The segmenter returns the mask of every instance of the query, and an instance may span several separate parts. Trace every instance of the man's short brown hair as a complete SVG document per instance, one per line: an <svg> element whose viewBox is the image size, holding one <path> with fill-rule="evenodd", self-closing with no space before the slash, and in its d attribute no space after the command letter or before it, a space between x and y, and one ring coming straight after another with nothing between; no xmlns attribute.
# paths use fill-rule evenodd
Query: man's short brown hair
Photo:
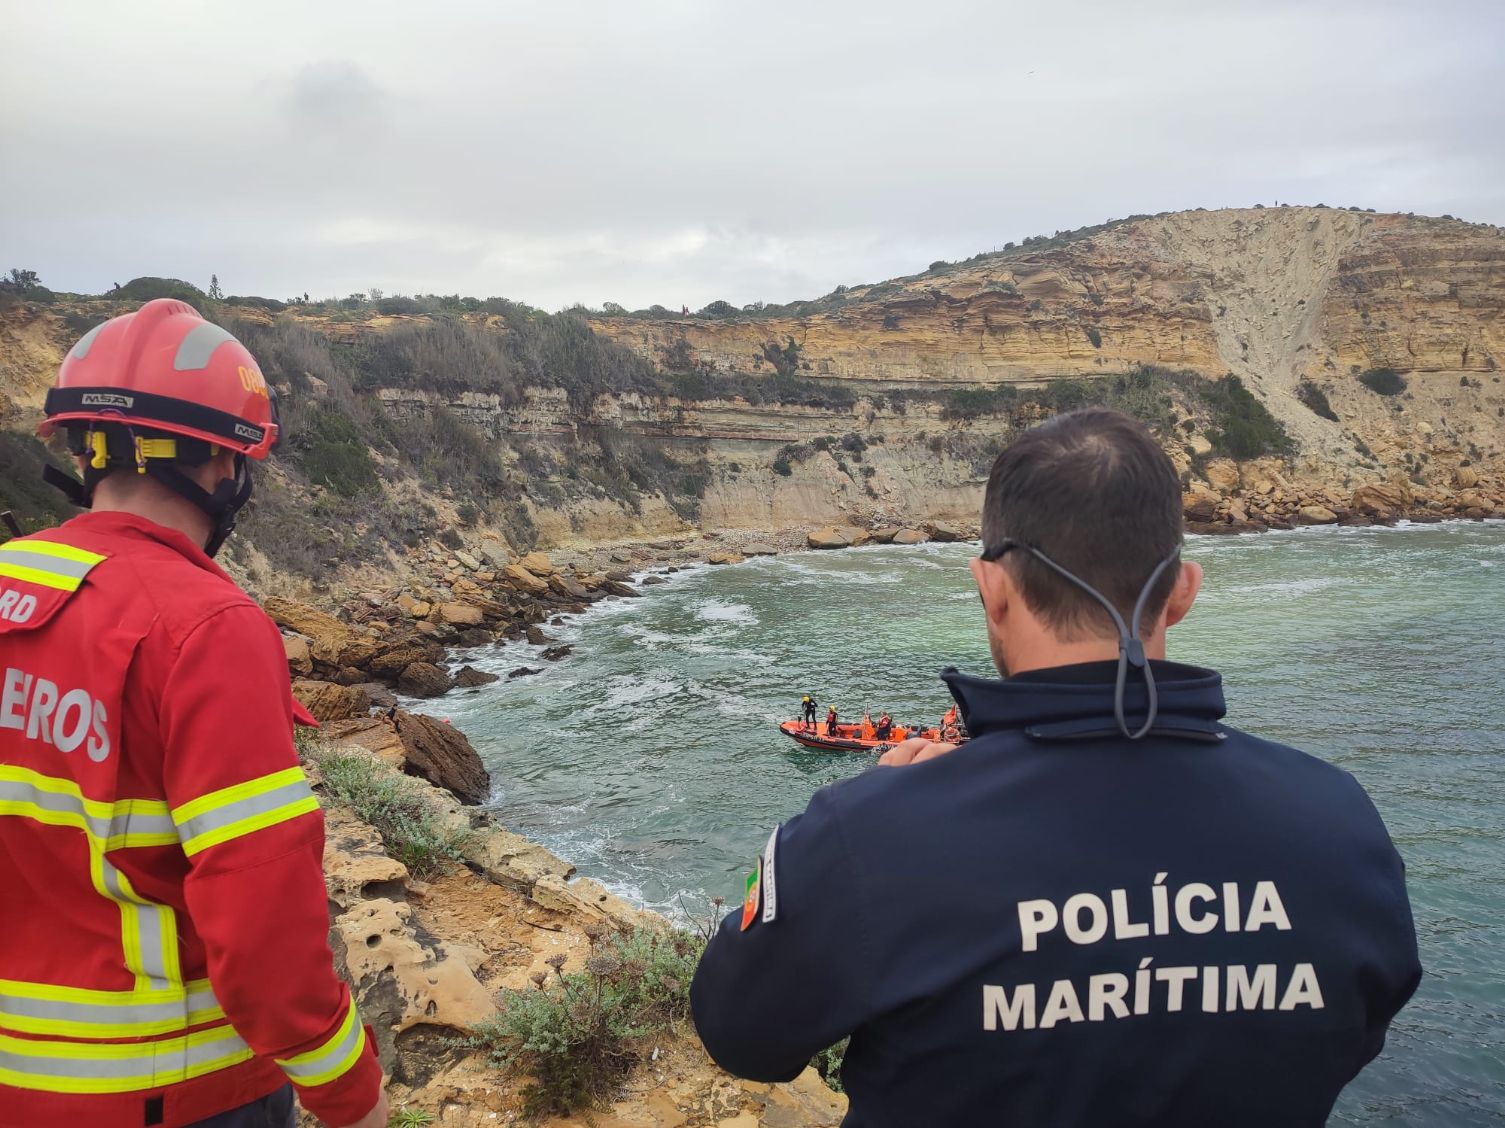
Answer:
<svg viewBox="0 0 1505 1128"><path fill-rule="evenodd" d="M1170 460L1146 428L1124 414L1094 407L1060 415L1030 429L1000 454L990 472L983 512L984 547L995 550L1006 539L1033 546L1099 590L1128 621L1140 590L1159 564L1182 544L1183 524L1180 481ZM1066 639L1117 633L1103 607L1029 553L1015 551L1002 558L1017 581L1027 606ZM1176 567L1163 572L1145 606L1145 622L1158 615L1176 582Z"/></svg>

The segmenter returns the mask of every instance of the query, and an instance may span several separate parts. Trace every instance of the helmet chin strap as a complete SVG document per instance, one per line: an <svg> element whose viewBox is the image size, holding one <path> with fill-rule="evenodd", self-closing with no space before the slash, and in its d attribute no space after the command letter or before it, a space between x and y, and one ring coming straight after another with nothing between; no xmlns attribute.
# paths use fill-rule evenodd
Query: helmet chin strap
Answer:
<svg viewBox="0 0 1505 1128"><path fill-rule="evenodd" d="M1139 740L1149 733L1153 727L1158 711L1158 697L1152 669L1149 665L1139 633L1142 614L1151 592L1161 575L1179 556L1179 547L1159 563L1139 592L1130 623L1126 624L1118 609L1094 587L1057 563L1037 548L1017 541L1019 547L1024 548L1044 564L1096 600L1109 614L1119 634L1119 652L1114 699L1115 720L1122 734L1130 740ZM1147 716L1141 727L1132 732L1128 726L1125 710L1125 699L1128 670L1130 666L1140 670L1145 682L1148 700Z"/></svg>
<svg viewBox="0 0 1505 1128"><path fill-rule="evenodd" d="M252 480L245 455L237 454L235 458L235 477L221 480L213 492L208 491L170 462L154 461L147 464L145 472L205 512L213 524L204 551L212 558L234 530L238 513L252 495Z"/></svg>

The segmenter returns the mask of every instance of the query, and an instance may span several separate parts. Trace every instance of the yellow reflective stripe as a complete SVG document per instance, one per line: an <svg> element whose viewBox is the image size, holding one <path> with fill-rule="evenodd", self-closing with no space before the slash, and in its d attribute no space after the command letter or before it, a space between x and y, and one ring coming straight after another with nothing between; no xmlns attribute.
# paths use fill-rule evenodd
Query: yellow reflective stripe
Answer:
<svg viewBox="0 0 1505 1128"><path fill-rule="evenodd" d="M101 555L54 542L21 539L10 541L0 547L0 575L68 592L77 591L90 569L106 558Z"/></svg>
<svg viewBox="0 0 1505 1128"><path fill-rule="evenodd" d="M77 577L68 577L17 564L9 563L0 558L0 576L23 581L68 592L75 592L81 586L82 580Z"/></svg>
<svg viewBox="0 0 1505 1128"><path fill-rule="evenodd" d="M106 991L0 979L0 1030L57 1037L85 1037L95 1039L138 1038L156 1034L177 1033L197 1025L224 1020L226 1016L214 997L208 979L189 982L179 991Z"/></svg>
<svg viewBox="0 0 1505 1128"><path fill-rule="evenodd" d="M317 797L311 795L268 811L244 818L213 831L203 834L184 842L183 849L190 856L210 847L289 820L298 816L319 810Z"/></svg>
<svg viewBox="0 0 1505 1128"><path fill-rule="evenodd" d="M116 903L120 911L122 954L125 967L136 976L137 990L174 991L182 987L175 913L172 909L139 896L123 873L104 856L108 851L129 847L176 844L178 835L165 802L132 798L113 804L85 798L75 781L41 774L15 765L0 765L0 815L18 815L46 825L67 826L82 830L89 847L91 884L100 895Z"/></svg>
<svg viewBox="0 0 1505 1128"><path fill-rule="evenodd" d="M317 810L318 803L301 768L297 766L205 795L173 809L172 817L177 825L185 854L192 856L208 848Z"/></svg>
<svg viewBox="0 0 1505 1128"><path fill-rule="evenodd" d="M212 1073L251 1059L255 1054L228 1024L187 1035L141 1043L108 1043L18 1039L0 1035L0 1083L24 1089L64 1093L116 1093L158 1088Z"/></svg>
<svg viewBox="0 0 1505 1128"><path fill-rule="evenodd" d="M304 1087L314 1087L326 1084L342 1076L359 1060L366 1043L365 1034L353 997L347 1015L336 1034L320 1047L289 1059L275 1059L277 1063L295 1084Z"/></svg>
<svg viewBox="0 0 1505 1128"><path fill-rule="evenodd" d="M0 552L7 550L26 551L73 561L93 566L105 560L105 556L69 545L45 540L26 539L10 541L0 548Z"/></svg>
<svg viewBox="0 0 1505 1128"><path fill-rule="evenodd" d="M201 814L274 789L295 781L306 779L301 767L295 766L285 770L215 791L204 795L172 809L171 814L176 823L181 824Z"/></svg>
<svg viewBox="0 0 1505 1128"><path fill-rule="evenodd" d="M133 798L109 803L84 797L78 784L71 779L47 776L19 766L0 764L0 815L19 815L47 825L75 827L82 830L105 851L146 846L171 845L178 843L178 835L165 802Z"/></svg>

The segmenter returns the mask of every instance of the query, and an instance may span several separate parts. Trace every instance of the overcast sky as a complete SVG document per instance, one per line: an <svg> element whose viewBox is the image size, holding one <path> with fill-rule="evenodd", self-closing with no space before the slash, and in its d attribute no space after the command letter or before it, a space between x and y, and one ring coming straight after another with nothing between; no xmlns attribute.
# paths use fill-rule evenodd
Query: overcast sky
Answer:
<svg viewBox="0 0 1505 1128"><path fill-rule="evenodd" d="M30 267L55 289L97 291L141 274L179 276L206 287L215 272L228 294L331 296L366 290L502 295L541 306L785 301L913 271L1022 238L1137 212L1292 201L1441 214L1505 224L1505 3L1500 0L859 0L642 0L210 3L187 0L0 0L0 268Z"/></svg>

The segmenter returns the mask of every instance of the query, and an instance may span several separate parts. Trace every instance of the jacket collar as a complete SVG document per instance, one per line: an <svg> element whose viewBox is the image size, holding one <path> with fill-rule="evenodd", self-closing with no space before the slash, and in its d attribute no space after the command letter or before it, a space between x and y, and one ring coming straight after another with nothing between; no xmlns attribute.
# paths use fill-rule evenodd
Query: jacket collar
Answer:
<svg viewBox="0 0 1505 1128"><path fill-rule="evenodd" d="M157 543L177 553L199 568L233 584L234 580L197 545L179 531L165 527L138 515L122 511L89 511L70 519L62 528L75 533L84 533L91 536L132 541L148 541Z"/></svg>
<svg viewBox="0 0 1505 1128"><path fill-rule="evenodd" d="M1020 731L1035 739L1057 741L1120 737L1113 709L1115 662L1097 662L1027 672L1003 680L970 676L948 667L941 675L957 703L969 733L975 737L1003 731ZM1151 661L1160 704L1151 735L1211 742L1225 738L1220 721L1226 711L1220 673L1209 669L1163 661ZM1127 716L1143 718L1147 702L1143 677L1131 669L1125 699Z"/></svg>

